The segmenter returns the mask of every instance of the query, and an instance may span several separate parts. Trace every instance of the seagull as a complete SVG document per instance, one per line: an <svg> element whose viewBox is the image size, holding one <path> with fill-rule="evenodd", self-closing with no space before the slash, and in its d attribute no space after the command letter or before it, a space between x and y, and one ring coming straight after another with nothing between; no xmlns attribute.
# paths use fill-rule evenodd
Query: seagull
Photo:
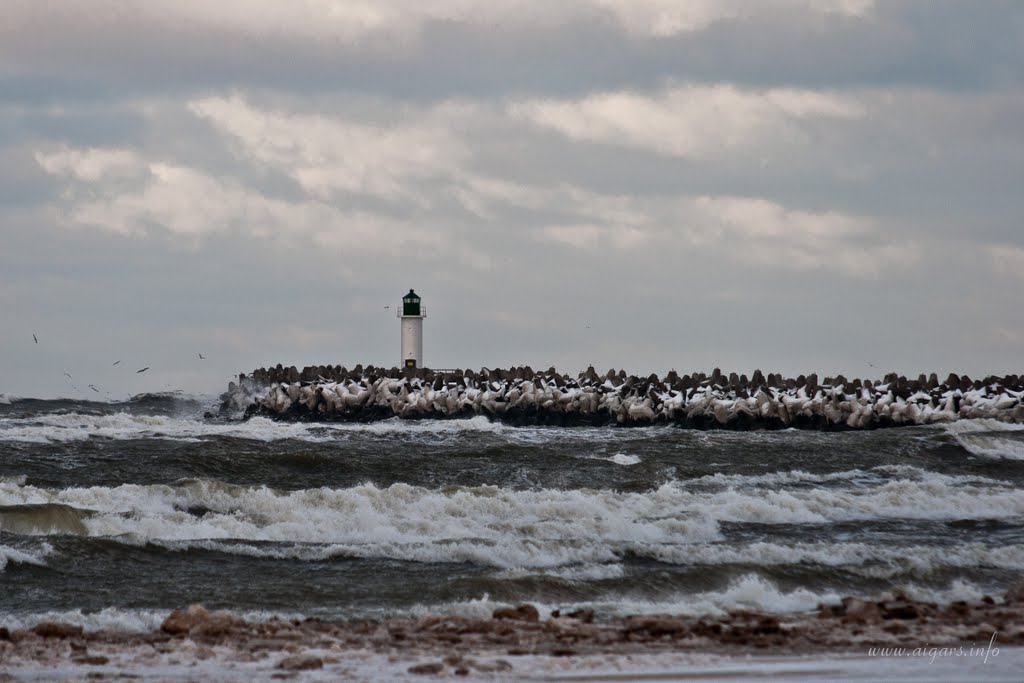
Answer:
<svg viewBox="0 0 1024 683"><path fill-rule="evenodd" d="M205 358L202 353L198 353L199 359L204 359L205 361Z"/></svg>
<svg viewBox="0 0 1024 683"><path fill-rule="evenodd" d="M385 309L389 309L390 307L389 305L385 305L384 308Z"/></svg>
<svg viewBox="0 0 1024 683"><path fill-rule="evenodd" d="M119 360L115 362L114 361L113 366L116 366L121 363L121 360Z"/></svg>
<svg viewBox="0 0 1024 683"><path fill-rule="evenodd" d="M94 385L90 384L87 386L92 390L97 393L101 393L99 391Z"/></svg>
<svg viewBox="0 0 1024 683"><path fill-rule="evenodd" d="M142 369L138 370L136 374L144 373L145 372L151 368L148 366Z"/></svg>
<svg viewBox="0 0 1024 683"><path fill-rule="evenodd" d="M72 375L68 372L64 372L64 375L70 380L72 379Z"/></svg>
<svg viewBox="0 0 1024 683"><path fill-rule="evenodd" d="M38 344L38 339L36 335L36 334L32 333L34 334L32 335L35 343Z"/></svg>

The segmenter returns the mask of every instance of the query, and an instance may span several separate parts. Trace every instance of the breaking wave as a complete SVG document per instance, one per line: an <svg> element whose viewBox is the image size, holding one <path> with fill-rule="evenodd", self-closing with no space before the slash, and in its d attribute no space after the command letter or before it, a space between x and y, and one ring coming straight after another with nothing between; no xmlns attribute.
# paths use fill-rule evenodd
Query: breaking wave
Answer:
<svg viewBox="0 0 1024 683"><path fill-rule="evenodd" d="M995 459L1024 460L1024 425L988 419L979 419L956 422L945 425L945 429L961 447L973 455L984 458Z"/></svg>
<svg viewBox="0 0 1024 683"><path fill-rule="evenodd" d="M3 572L9 564L25 564L39 566L46 566L45 558L52 549L49 545L44 545L41 551L36 553L27 552L24 550L4 545L0 545L0 572Z"/></svg>
<svg viewBox="0 0 1024 683"><path fill-rule="evenodd" d="M52 490L0 481L0 513L5 529L31 535L88 535L130 544L154 544L173 550L203 548L232 554L317 560L329 557L383 558L419 562L462 562L502 568L551 568L617 562L627 554L673 563L722 562L764 564L795 558L827 564L837 556L858 567L861 545L835 546L757 544L744 547L714 545L722 539L722 522L767 525L824 525L863 520L922 520L926 521L1005 520L1024 518L1024 490L994 482L983 486L973 479L918 471L916 478L902 478L856 488L725 487L719 490L691 490L686 483L671 482L641 494L601 490L516 490L491 486L428 488L399 484L381 488L369 483L352 487L278 491L265 486L241 486L208 479L183 480L174 485L129 485ZM869 552L882 574L895 568L915 569L914 555L903 548ZM1024 567L1024 550L1013 545L997 550L974 549L993 566ZM945 557L936 554L921 562L955 563L958 551Z"/></svg>
<svg viewBox="0 0 1024 683"><path fill-rule="evenodd" d="M21 535L73 535L86 536L88 532L83 521L90 513L65 504L45 503L0 506L0 531Z"/></svg>
<svg viewBox="0 0 1024 683"><path fill-rule="evenodd" d="M542 618L547 619L555 608L565 613L577 609L592 609L601 614L624 616L646 614L676 614L696 616L722 616L730 612L741 610L774 613L790 613L812 611L820 604L836 604L844 596L832 590L817 591L804 588L796 588L789 591L782 589L773 581L755 573L749 573L738 577L720 589L687 594L679 593L654 600L639 600L626 595L617 595L596 601L562 602L555 604L534 602ZM910 582L899 589L914 599L946 603L957 600L980 600L985 593L981 588L969 582L955 580L946 588L922 587ZM480 598L436 605L417 605L410 612L416 616L444 613L476 618L488 618L496 608L510 605L485 595ZM865 596L869 599L886 597L887 591Z"/></svg>
<svg viewBox="0 0 1024 683"><path fill-rule="evenodd" d="M266 442L292 440L314 443L326 443L348 437L363 436L384 438L397 435L438 439L450 438L469 433L500 435L509 442L533 443L539 441L556 441L566 438L557 428L517 428L490 421L485 416L445 421L411 421L398 418L372 423L289 423L258 417L243 421L222 422L201 420L193 416L141 414L120 411L111 413L49 413L28 418L8 419L0 418L0 442L60 443L99 439L126 440L154 438L196 442L211 437L228 437ZM611 434L614 429L589 429L572 435L575 440L607 441L642 437L644 432Z"/></svg>

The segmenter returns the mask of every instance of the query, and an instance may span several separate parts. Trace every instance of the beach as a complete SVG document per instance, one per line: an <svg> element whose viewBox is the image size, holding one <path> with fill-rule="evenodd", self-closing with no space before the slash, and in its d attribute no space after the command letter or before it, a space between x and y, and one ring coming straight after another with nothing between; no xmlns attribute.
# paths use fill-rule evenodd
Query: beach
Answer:
<svg viewBox="0 0 1024 683"><path fill-rule="evenodd" d="M997 604L991 597L976 605L962 602L942 607L899 597L874 603L848 598L837 605L822 605L816 613L783 616L741 611L717 619L650 615L600 619L589 611L541 616L532 605L498 609L490 619L432 615L414 619L363 620L334 623L314 619L247 622L226 612L211 612L198 605L172 612L157 631L132 634L114 631L89 632L70 624L44 622L24 631L0 631L0 657L7 680L114 680L124 678L155 680L377 680L455 678L463 680L819 680L824 679L871 680L882 674L888 680L1016 680L1024 659L1024 584Z"/></svg>

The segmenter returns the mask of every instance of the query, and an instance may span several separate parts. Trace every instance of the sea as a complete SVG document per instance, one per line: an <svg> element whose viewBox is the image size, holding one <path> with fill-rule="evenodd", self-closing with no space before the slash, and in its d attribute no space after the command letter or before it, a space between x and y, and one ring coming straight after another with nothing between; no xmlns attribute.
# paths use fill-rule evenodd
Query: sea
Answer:
<svg viewBox="0 0 1024 683"><path fill-rule="evenodd" d="M978 420L873 431L696 431L673 427L511 427L485 419L316 423L204 418L217 399L173 393L141 395L120 403L0 397L0 626L15 630L53 619L97 629L144 631L157 628L171 610L197 603L254 620L268 617L341 619L444 614L487 616L497 607L531 602L545 614L589 608L601 616L649 613L712 615L740 609L779 613L807 612L846 596L877 597L899 592L935 602L997 598L1024 573L1024 425Z"/></svg>

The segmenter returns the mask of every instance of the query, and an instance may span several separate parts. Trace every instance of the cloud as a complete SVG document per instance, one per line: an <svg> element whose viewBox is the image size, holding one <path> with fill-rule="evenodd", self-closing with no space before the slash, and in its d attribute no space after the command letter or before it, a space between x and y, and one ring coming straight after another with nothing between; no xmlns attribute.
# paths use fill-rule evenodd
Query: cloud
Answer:
<svg viewBox="0 0 1024 683"><path fill-rule="evenodd" d="M35 154L44 171L67 181L61 204L65 223L90 226L125 235L170 234L194 245L207 234L228 231L268 240L381 255L400 245L416 245L416 258L432 262L453 259L477 271L496 267L494 242L512 244L517 228L532 241L585 252L603 249L625 252L656 248L661 252L787 271L827 271L846 277L865 279L891 264L912 267L918 254L913 241L886 239L878 221L837 209L809 211L766 196L723 194L605 193L568 181L545 185L524 181L497 169L482 169L481 161L506 134L532 145L531 126L517 115L515 106L502 109L464 100L385 110L380 102L361 115L343 112L310 114L281 105L258 105L240 94L192 100L185 111L211 126L215 138L234 154L238 165L230 174L176 161L154 152L147 157L141 150L61 147ZM723 125L742 137L810 115L848 115L854 110L847 101L818 93L793 91L742 92L728 85L725 101L747 103L754 112L767 111L777 118L767 123L740 113ZM299 193L266 192L267 178L290 177ZM700 88L697 97L719 98L722 93ZM728 131L704 130L709 137L734 134Z"/></svg>
<svg viewBox="0 0 1024 683"><path fill-rule="evenodd" d="M636 228L617 226L604 226L585 224L576 225L551 225L541 228L537 237L542 241L558 243L578 249L588 249L600 246L605 246L615 249L629 249L641 247L648 242L649 236L645 231Z"/></svg>
<svg viewBox="0 0 1024 683"><path fill-rule="evenodd" d="M228 98L210 98L189 102L189 110L238 142L239 153L259 163L284 172L311 194L327 199L338 190L393 200L412 199L423 205L431 200L416 184L426 179L452 176L465 162L468 152L449 120L445 126L434 123L440 114L433 112L411 112L400 121L391 125L371 124L334 117L260 110L237 96Z"/></svg>
<svg viewBox="0 0 1024 683"><path fill-rule="evenodd" d="M707 160L784 145L806 145L812 138L803 124L810 119L842 120L859 118L865 115L864 107L853 97L824 92L794 89L745 90L730 84L670 86L653 95L622 91L593 94L576 100L528 100L510 105L511 115L556 131L574 140L630 147L664 155Z"/></svg>
<svg viewBox="0 0 1024 683"><path fill-rule="evenodd" d="M799 15L839 15L862 18L873 12L873 0L763 0L755 4L741 0L567 0L555 4L541 0L437 0L427 3L405 0L296 0L284 4L275 0L224 0L212 3L176 2L172 0L154 0L127 7L113 0L94 0L87 2L48 0L7 0L8 33L15 37L28 26L56 31L69 28L73 23L94 29L115 29L127 25L145 28L168 27L185 33L208 30L260 39L289 38L375 50L371 38L391 37L391 49L400 49L422 31L426 23L439 22L520 29L542 26L565 28L597 13L612 19L630 34L652 37L666 37L705 29L719 21L776 14Z"/></svg>
<svg viewBox="0 0 1024 683"><path fill-rule="evenodd" d="M146 172L146 165L136 152L128 149L103 149L97 148L73 149L65 145L53 151L37 151L34 157L42 169L53 175L66 175L80 181L94 183L99 181L120 178L124 179L138 177L140 173Z"/></svg>
<svg viewBox="0 0 1024 683"><path fill-rule="evenodd" d="M834 14L862 18L870 15L874 6L873 0L781 0L754 2L743 0L689 0L682 2L678 0L593 0L595 4L613 15L631 35L643 37L668 37L704 30L719 22L781 13L804 14Z"/></svg>
<svg viewBox="0 0 1024 683"><path fill-rule="evenodd" d="M37 153L37 160L47 172L68 177L71 184L64 194L64 209L59 215L64 224L92 227L126 236L168 234L185 238L187 244L195 245L203 237L217 232L234 231L245 236L295 245L312 243L356 253L379 253L393 247L396 243L437 245L439 236L412 223L358 210L342 210L313 198L291 201L270 197L236 179L217 177L197 169L160 161L143 162L135 151L115 149L65 149L54 153ZM117 182L117 173L131 167L142 180L141 184L127 187Z"/></svg>

